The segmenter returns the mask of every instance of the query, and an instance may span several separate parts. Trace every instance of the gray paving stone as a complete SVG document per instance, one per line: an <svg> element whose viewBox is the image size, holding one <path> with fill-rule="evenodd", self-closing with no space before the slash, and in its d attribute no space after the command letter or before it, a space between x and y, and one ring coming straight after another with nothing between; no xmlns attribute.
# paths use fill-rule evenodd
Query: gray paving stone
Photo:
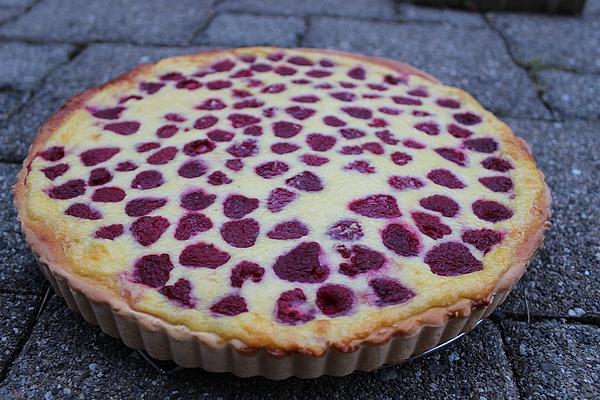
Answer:
<svg viewBox="0 0 600 400"><path fill-rule="evenodd" d="M507 37L509 45L514 55L519 61L537 68L550 66L588 72L596 72L600 71L600 18L536 16L520 14L499 14L490 16L492 23Z"/></svg>
<svg viewBox="0 0 600 400"><path fill-rule="evenodd" d="M33 322L37 311L37 307L41 299L36 296L26 296L14 294L4 294L0 293L0 376L4 376L9 363L14 357L20 342L28 334L28 328Z"/></svg>
<svg viewBox="0 0 600 400"><path fill-rule="evenodd" d="M29 95L23 93L12 91L4 91L0 93L0 124L8 119L23 102L25 102Z"/></svg>
<svg viewBox="0 0 600 400"><path fill-rule="evenodd" d="M181 0L177 1L157 0L136 1L116 0L82 2L75 0L46 0L37 4L26 14L15 21L11 21L0 29L0 34L8 37L75 42L83 42L93 40L118 41L159 44L185 44L192 38L195 31L200 28L209 15L212 0Z"/></svg>
<svg viewBox="0 0 600 400"><path fill-rule="evenodd" d="M592 119L600 119L600 75L584 75L558 71L539 71L538 76L544 87L544 98L550 105L562 115L568 117L576 117Z"/></svg>
<svg viewBox="0 0 600 400"><path fill-rule="evenodd" d="M167 56L200 51L207 47L179 48L155 47L141 47L130 45L121 45L99 44L90 46L71 62L53 72L46 80L44 85L35 95L22 111L10 119L4 128L0 127L0 160L19 161L25 158L29 146L40 125L63 104L71 97L87 88L98 85L111 79L141 63L148 63Z"/></svg>
<svg viewBox="0 0 600 400"><path fill-rule="evenodd" d="M8 7L0 6L0 24L1 24L17 16L23 12L24 11L20 8L16 7Z"/></svg>
<svg viewBox="0 0 600 400"><path fill-rule="evenodd" d="M271 45L271 46L294 47L305 28L303 19L298 17L286 16L262 16L247 14L221 14L212 20L206 31L193 41L197 43L208 43L214 45L237 46Z"/></svg>
<svg viewBox="0 0 600 400"><path fill-rule="evenodd" d="M166 398L325 399L355 399L428 398L435 397L452 399L473 398L515 398L516 389L502 345L499 330L490 322L485 323L472 333L438 353L403 366L394 367L371 373L356 373L344 378L327 377L306 381L291 379L281 382L274 382L261 378L239 379L229 374L212 374L197 370L187 370L171 376L159 374L143 361L138 354L128 349L118 341L102 334L98 328L90 326L66 308L62 300L53 297L49 303L27 344L0 389L0 398L79 397L94 398Z"/></svg>
<svg viewBox="0 0 600 400"><path fill-rule="evenodd" d="M596 327L576 324L567 324L551 321L530 324L523 322L513 322L507 321L502 324L506 336L509 353L515 367L521 394L524 399L556 398L561 399L597 399L600 391L600 328Z"/></svg>
<svg viewBox="0 0 600 400"><path fill-rule="evenodd" d="M401 20L432 22L444 22L463 27L484 27L487 25L485 19L481 14L474 12L464 11L456 9L447 8L429 7L418 6L413 4L403 3L400 7L400 16Z"/></svg>
<svg viewBox="0 0 600 400"><path fill-rule="evenodd" d="M584 14L589 15L600 14L600 0L586 0L586 5L584 10Z"/></svg>
<svg viewBox="0 0 600 400"><path fill-rule="evenodd" d="M17 220L11 192L11 188L15 181L17 172L21 169L19 165L0 164L0 219L2 223L0 227L0 258L2 262L0 266L0 292L5 291L16 293L24 292L29 293L41 293L45 286L45 281L36 263L21 234L20 224Z"/></svg>
<svg viewBox="0 0 600 400"><path fill-rule="evenodd" d="M600 316L598 267L600 260L600 209L598 205L600 201L600 156L598 150L598 135L600 124L575 121L560 123L538 122L531 120L508 120L509 124L517 134L529 142L539 166L544 173L553 196L552 226L546 234L544 247L533 261L527 272L507 302L502 308L503 311L519 314L523 316L527 314L527 305L532 316Z"/></svg>
<svg viewBox="0 0 600 400"><path fill-rule="evenodd" d="M395 15L394 4L393 0L345 0L342 5L338 0L305 0L301 1L293 0L264 0L260 1L250 0L226 0L217 6L219 10L237 11L244 12L255 12L269 14L298 15L321 15L344 16L367 18L373 18L394 19Z"/></svg>
<svg viewBox="0 0 600 400"><path fill-rule="evenodd" d="M33 0L0 0L0 6L5 7L17 7L24 8L30 5L35 1Z"/></svg>
<svg viewBox="0 0 600 400"><path fill-rule="evenodd" d="M309 47L320 47L333 48L389 57L415 65L436 76L445 83L461 87L470 92L489 109L502 115L519 116L549 117L549 113L537 97L534 86L523 70L513 64L499 36L490 29L468 29L452 26L448 24L394 23L343 20L327 18L314 18L305 42Z"/></svg>
<svg viewBox="0 0 600 400"><path fill-rule="evenodd" d="M58 65L68 61L70 52L73 50L73 46L67 45L43 45L12 42L0 43L0 58L2 62L0 65L0 87L7 87L15 89L31 89L35 87L45 75Z"/></svg>

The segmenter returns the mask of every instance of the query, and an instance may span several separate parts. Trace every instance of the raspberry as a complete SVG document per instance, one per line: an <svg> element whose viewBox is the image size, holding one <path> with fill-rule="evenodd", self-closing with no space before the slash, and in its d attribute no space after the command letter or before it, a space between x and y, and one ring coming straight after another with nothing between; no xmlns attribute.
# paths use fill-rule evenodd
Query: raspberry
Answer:
<svg viewBox="0 0 600 400"><path fill-rule="evenodd" d="M185 76L182 74L178 72L170 72L172 73L167 73L161 76L160 77L161 80L165 81L179 81L185 79Z"/></svg>
<svg viewBox="0 0 600 400"><path fill-rule="evenodd" d="M234 62L228 59L225 59L214 64L210 67L215 71L220 72L230 71L235 65Z"/></svg>
<svg viewBox="0 0 600 400"><path fill-rule="evenodd" d="M284 188L276 188L271 191L267 200L267 207L271 212L276 213L282 210L289 204L298 196L293 192Z"/></svg>
<svg viewBox="0 0 600 400"><path fill-rule="evenodd" d="M271 239L278 240L283 240L298 239L304 236L308 235L308 228L301 222L297 220L293 220L289 221L286 221L278 224L267 233L267 237Z"/></svg>
<svg viewBox="0 0 600 400"><path fill-rule="evenodd" d="M185 79L177 82L176 87L176 88L180 89L195 90L201 87L202 85L201 83L196 80L192 79Z"/></svg>
<svg viewBox="0 0 600 400"><path fill-rule="evenodd" d="M439 217L425 213L419 212L413 212L412 217L416 224L420 232L434 239L440 239L444 236L453 233L450 227L442 223L441 222Z"/></svg>
<svg viewBox="0 0 600 400"><path fill-rule="evenodd" d="M38 153L44 160L52 162L57 161L63 158L65 154L64 149L63 147L59 146L52 146L43 151L39 153Z"/></svg>
<svg viewBox="0 0 600 400"><path fill-rule="evenodd" d="M139 129L141 124L136 121L125 121L121 122L111 123L104 126L104 130L108 130L121 135L130 135L136 133Z"/></svg>
<svg viewBox="0 0 600 400"><path fill-rule="evenodd" d="M464 125L471 126L469 125L474 125L479 123L483 120L479 116L469 112L465 112L467 113L462 113L454 114L454 119L458 122Z"/></svg>
<svg viewBox="0 0 600 400"><path fill-rule="evenodd" d="M400 111L400 110L388 107L381 107L377 110L380 111L382 113L389 115L398 115L403 111Z"/></svg>
<svg viewBox="0 0 600 400"><path fill-rule="evenodd" d="M418 89L414 89L408 92L409 95L417 97L428 97L429 95L426 89L422 88L416 88Z"/></svg>
<svg viewBox="0 0 600 400"><path fill-rule="evenodd" d="M208 207L213 204L216 199L216 195L212 194L208 194L201 189L187 193L181 197L181 201L180 205L184 208L191 211L199 211L204 209Z"/></svg>
<svg viewBox="0 0 600 400"><path fill-rule="evenodd" d="M232 86L232 82L231 81L223 80L214 80L216 81L211 81L206 84L206 87L210 90L219 90L231 87Z"/></svg>
<svg viewBox="0 0 600 400"><path fill-rule="evenodd" d="M351 289L345 286L337 284L329 284L320 287L317 291L317 298L316 303L322 313L328 316L339 316L348 313L351 309L355 301L355 297Z"/></svg>
<svg viewBox="0 0 600 400"><path fill-rule="evenodd" d="M322 152L326 151L330 149L335 145L336 141L335 137L318 133L312 133L307 136L306 142L312 150Z"/></svg>
<svg viewBox="0 0 600 400"><path fill-rule="evenodd" d="M340 272L345 275L353 277L353 276L373 270L378 270L385 264L385 257L379 252L371 249L365 246L355 245L352 248L352 255L349 260L350 262L345 262L340 264Z"/></svg>
<svg viewBox="0 0 600 400"><path fill-rule="evenodd" d="M218 118L215 117L211 115L207 115L196 120L193 126L196 129L205 129L209 128L213 126L218 122Z"/></svg>
<svg viewBox="0 0 600 400"><path fill-rule="evenodd" d="M230 159L225 162L226 167L233 171L237 172L241 170L243 168L243 164L242 160L238 159Z"/></svg>
<svg viewBox="0 0 600 400"><path fill-rule="evenodd" d="M282 92L286 90L286 86L283 84L275 84L264 87L261 91L261 93L273 94Z"/></svg>
<svg viewBox="0 0 600 400"><path fill-rule="evenodd" d="M182 217L179 221L174 236L178 240L182 241L187 240L196 235L211 229L213 225L211 220L203 214L188 214Z"/></svg>
<svg viewBox="0 0 600 400"><path fill-rule="evenodd" d="M373 195L360 199L352 201L349 205L348 208L358 214L371 218L394 218L399 217L402 215L399 209L395 198L389 195L380 194L378 195Z"/></svg>
<svg viewBox="0 0 600 400"><path fill-rule="evenodd" d="M475 215L482 220L494 223L508 219L512 217L512 211L506 207L494 201L478 200L472 204L472 208Z"/></svg>
<svg viewBox="0 0 600 400"><path fill-rule="evenodd" d="M184 145L183 150L184 154L191 156L195 156L213 151L217 146L211 141L207 139L198 139L200 140L195 140L188 143Z"/></svg>
<svg viewBox="0 0 600 400"><path fill-rule="evenodd" d="M179 176L190 179L198 177L203 175L207 172L208 168L202 161L198 160L191 160L186 162L179 167L178 172Z"/></svg>
<svg viewBox="0 0 600 400"><path fill-rule="evenodd" d="M308 171L304 171L286 180L286 184L296 189L308 192L312 192L319 191L323 190L323 185L320 178L312 172Z"/></svg>
<svg viewBox="0 0 600 400"><path fill-rule="evenodd" d="M362 107L344 107L343 106L342 111L346 113L352 117L358 119L364 119L364 120L372 118L372 111L366 108Z"/></svg>
<svg viewBox="0 0 600 400"><path fill-rule="evenodd" d="M450 198L446 196L440 195L434 195L427 197L420 200L420 205L426 209L432 211L441 213L444 217L454 217L458 213L459 209L459 205L455 201Z"/></svg>
<svg viewBox="0 0 600 400"><path fill-rule="evenodd" d="M222 238L229 244L234 247L241 248L245 248L252 247L257 239L260 227L258 222L253 219L249 218L247 219L243 219L226 222L221 228L220 231Z"/></svg>
<svg viewBox="0 0 600 400"><path fill-rule="evenodd" d="M243 261L238 264L232 269L230 278L231 286L237 288L241 288L246 280L250 279L252 282L257 283L261 281L265 273L265 269L261 267L257 264L252 262L247 261Z"/></svg>
<svg viewBox="0 0 600 400"><path fill-rule="evenodd" d="M412 160L412 156L406 153L400 152L395 152L391 154L391 158L393 162L397 165L401 166L405 165Z"/></svg>
<svg viewBox="0 0 600 400"><path fill-rule="evenodd" d="M130 229L134 238L143 246L148 246L156 242L162 235L170 225L169 221L165 218L160 216L143 216L133 222Z"/></svg>
<svg viewBox="0 0 600 400"><path fill-rule="evenodd" d="M126 194L124 190L120 188L116 187L104 187L98 189L93 193L92 198L93 201L102 202L119 202L125 198Z"/></svg>
<svg viewBox="0 0 600 400"><path fill-rule="evenodd" d="M391 176L388 180L388 184L395 189L399 190L416 189L423 187L425 184L419 179L415 177L405 176Z"/></svg>
<svg viewBox="0 0 600 400"><path fill-rule="evenodd" d="M233 132L217 129L210 131L207 133L207 137L213 141L216 142L227 142L231 141L234 137L235 135Z"/></svg>
<svg viewBox="0 0 600 400"><path fill-rule="evenodd" d="M325 281L329 274L329 270L327 266L321 264L319 258L321 249L318 243L314 242L304 242L299 245L287 253L278 257L273 267L275 274L281 279L292 282L313 283L317 283Z"/></svg>
<svg viewBox="0 0 600 400"><path fill-rule="evenodd" d="M183 122L187 121L187 119L179 114L175 113L169 113L164 116L164 118L167 120L173 122Z"/></svg>
<svg viewBox="0 0 600 400"><path fill-rule="evenodd" d="M87 167L96 165L100 163L104 162L108 160L118 153L119 153L120 149L115 147L107 147L105 148L99 148L88 150L80 154L80 158L82 163Z"/></svg>
<svg viewBox="0 0 600 400"><path fill-rule="evenodd" d="M175 284L162 287L159 291L162 294L179 305L186 308L191 308L195 307L195 302L192 297L191 290L191 283L187 280L182 278L175 282Z"/></svg>
<svg viewBox="0 0 600 400"><path fill-rule="evenodd" d="M466 274L482 270L483 268L482 263L471 254L467 247L460 243L452 242L447 242L434 247L427 253L424 260L434 274L442 276L454 276Z"/></svg>
<svg viewBox="0 0 600 400"><path fill-rule="evenodd" d="M463 152L452 148L438 148L434 151L444 158L461 166L466 166L466 158Z"/></svg>
<svg viewBox="0 0 600 400"><path fill-rule="evenodd" d="M68 164L62 163L60 164L56 164L56 165L44 168L41 170L48 179L53 180L61 176L69 170L69 168Z"/></svg>
<svg viewBox="0 0 600 400"><path fill-rule="evenodd" d="M173 136L177 133L179 128L174 125L164 125L157 129L156 133L157 137L162 138L169 138Z"/></svg>
<svg viewBox="0 0 600 400"><path fill-rule="evenodd" d="M392 99L396 104L403 105L422 105L422 104L421 100L416 99L407 97L399 96L393 96Z"/></svg>
<svg viewBox="0 0 600 400"><path fill-rule="evenodd" d="M153 82L141 82L139 86L140 86L140 90L147 92L150 95L155 93L159 91L164 85L163 83Z"/></svg>
<svg viewBox="0 0 600 400"><path fill-rule="evenodd" d="M211 306L211 312L215 314L223 315L228 316L234 316L248 311L248 309L244 298L238 295L230 295L220 300L216 303Z"/></svg>
<svg viewBox="0 0 600 400"><path fill-rule="evenodd" d="M439 127L437 123L433 122L422 122L414 125L415 128L429 135L438 135L439 133Z"/></svg>
<svg viewBox="0 0 600 400"><path fill-rule="evenodd" d="M446 169L435 169L428 172L427 176L431 181L439 185L452 189L461 189L465 187L465 184L456 177L453 173Z"/></svg>
<svg viewBox="0 0 600 400"><path fill-rule="evenodd" d="M470 150L483 153L491 153L495 152L498 148L498 144L494 139L488 138L479 138L475 139L468 139L464 141L465 147Z"/></svg>
<svg viewBox="0 0 600 400"><path fill-rule="evenodd" d="M420 250L420 242L418 236L413 232L403 225L397 224L389 224L382 232L383 244L389 249L393 251L397 254L404 257L417 256Z"/></svg>
<svg viewBox="0 0 600 400"><path fill-rule="evenodd" d="M488 177L480 178L479 182L491 190L495 192L509 192L513 188L513 184L511 179L507 177L501 176L496 176L492 177Z"/></svg>
<svg viewBox="0 0 600 400"><path fill-rule="evenodd" d="M81 203L74 203L65 210L65 214L71 216L83 219L93 220L97 220L102 218L102 214L98 211L85 204Z"/></svg>
<svg viewBox="0 0 600 400"><path fill-rule="evenodd" d="M401 143L405 146L409 148L418 149L423 149L427 146L415 140L410 139L406 139Z"/></svg>
<svg viewBox="0 0 600 400"><path fill-rule="evenodd" d="M106 226L100 228L95 232L94 237L100 239L113 240L118 237L124 233L124 228L122 224L114 224Z"/></svg>
<svg viewBox="0 0 600 400"><path fill-rule="evenodd" d="M234 144L228 147L226 151L233 156L239 158L243 158L253 156L258 153L258 146L256 145L256 141L252 139L248 139L238 144Z"/></svg>
<svg viewBox="0 0 600 400"><path fill-rule="evenodd" d="M339 221L333 225L328 229L327 234L332 240L353 241L359 240L363 237L363 233L362 228L358 221L349 219Z"/></svg>
<svg viewBox="0 0 600 400"><path fill-rule="evenodd" d="M253 71L261 73L271 71L272 69L272 67L267 64L264 64L260 63L258 64L252 65L251 68Z"/></svg>
<svg viewBox="0 0 600 400"><path fill-rule="evenodd" d="M376 142L367 142L362 145L362 148L374 154L375 154L379 155L384 154L385 150L383 149L382 145Z"/></svg>
<svg viewBox="0 0 600 400"><path fill-rule="evenodd" d="M170 273L173 267L168 254L162 254L160 255L148 255L144 256L135 263L133 269L132 277L133 282L156 288L162 287L168 282Z"/></svg>
<svg viewBox="0 0 600 400"><path fill-rule="evenodd" d="M123 161L125 162L120 162L115 169L117 170L115 171L132 171L138 168L136 164L130 161Z"/></svg>
<svg viewBox="0 0 600 400"><path fill-rule="evenodd" d="M227 253L218 249L218 248L211 244L201 242L196 244L187 246L180 254L179 259L180 264L184 266L196 268L204 268L215 269L227 263L231 256Z"/></svg>
<svg viewBox="0 0 600 400"><path fill-rule="evenodd" d="M378 299L375 303L380 306L394 305L404 303L416 295L412 290L403 285L399 282L390 278L384 277L380 278L376 278L370 281L369 285L373 290Z"/></svg>
<svg viewBox="0 0 600 400"><path fill-rule="evenodd" d="M149 214L155 210L162 207L167 204L167 199L161 198L140 198L131 200L126 204L125 211L128 216L135 217L145 216L145 215Z"/></svg>
<svg viewBox="0 0 600 400"><path fill-rule="evenodd" d="M258 208L259 204L259 200L255 198L251 198L241 195L229 195L223 203L224 213L225 216L232 219L239 219L252 212Z"/></svg>
<svg viewBox="0 0 600 400"><path fill-rule="evenodd" d="M209 111L214 110L220 110L226 108L226 104L220 99L216 98L209 98L205 100L200 104L194 107L196 109L201 110L205 110Z"/></svg>
<svg viewBox="0 0 600 400"><path fill-rule="evenodd" d="M234 128L239 128L247 126L252 125L258 124L261 120L258 118L250 115L244 114L232 114L228 116L228 118Z"/></svg>
<svg viewBox="0 0 600 400"><path fill-rule="evenodd" d="M299 133L303 126L294 123L283 121L278 121L273 124L273 129L275 136L282 138L290 138L295 136Z"/></svg>
<svg viewBox="0 0 600 400"><path fill-rule="evenodd" d="M210 185L218 186L226 184L230 184L234 181L226 175L226 174L221 171L215 171L209 175L207 179L207 183L212 184Z"/></svg>
<svg viewBox="0 0 600 400"><path fill-rule="evenodd" d="M356 67L348 71L348 76L354 79L360 80L364 80L366 76L366 74L365 70L361 67Z"/></svg>
<svg viewBox="0 0 600 400"><path fill-rule="evenodd" d="M345 126L346 122L334 116L324 116L323 121L326 125L334 127L338 127Z"/></svg>
<svg viewBox="0 0 600 400"><path fill-rule="evenodd" d="M513 168L510 162L506 160L500 158L494 157L489 157L481 162L481 165L488 170L492 170L500 172L507 172Z"/></svg>
<svg viewBox="0 0 600 400"><path fill-rule="evenodd" d="M164 182L163 176L159 171L153 170L146 170L148 171L143 171L137 174L132 181L131 186L132 188L145 190L155 188L161 186Z"/></svg>
<svg viewBox="0 0 600 400"><path fill-rule="evenodd" d="M85 193L86 189L86 185L84 181L80 179L75 180L70 180L61 185L52 187L48 192L49 197L54 199L63 200L69 199L80 196Z"/></svg>
<svg viewBox="0 0 600 400"><path fill-rule="evenodd" d="M449 124L448 127L448 132L453 136L457 138L467 138L469 137L474 133L467 129L466 129L454 124Z"/></svg>
<svg viewBox="0 0 600 400"><path fill-rule="evenodd" d="M280 143L276 143L271 146L271 149L274 153L279 154L287 154L295 151L301 148L297 145L292 143L282 142Z"/></svg>
<svg viewBox="0 0 600 400"><path fill-rule="evenodd" d="M149 142L145 143L139 144L136 146L136 150L138 153L142 153L159 148L160 147L160 143L156 142Z"/></svg>
<svg viewBox="0 0 600 400"><path fill-rule="evenodd" d="M329 162L330 161L328 158L319 156L314 154L305 154L300 157L300 161L310 166L320 166L325 164Z"/></svg>
<svg viewBox="0 0 600 400"><path fill-rule="evenodd" d="M362 154L364 149L360 146L344 146L340 149L340 153L346 155L355 155Z"/></svg>
<svg viewBox="0 0 600 400"><path fill-rule="evenodd" d="M259 100L255 99L247 99L249 100L244 100L233 104L233 108L236 109L254 108L258 108L262 107L265 103Z"/></svg>
<svg viewBox="0 0 600 400"><path fill-rule="evenodd" d="M381 130L383 131L379 131L375 132L376 136L382 141L387 144L391 145L395 145L399 143L399 140L395 138L394 134L388 130Z"/></svg>
<svg viewBox="0 0 600 400"><path fill-rule="evenodd" d="M292 68L285 66L279 66L273 71L278 74L283 76L287 76L294 75L297 71L293 68Z"/></svg>
<svg viewBox="0 0 600 400"><path fill-rule="evenodd" d="M489 252L493 246L501 242L502 238L502 234L496 231L488 229L481 229L479 230L467 230L462 233L461 238L464 242L472 245L479 250L485 253Z"/></svg>
<svg viewBox="0 0 600 400"><path fill-rule="evenodd" d="M283 292L277 301L276 306L276 317L280 322L293 325L299 323L304 323L314 319L314 311L309 309L308 308L306 302L307 298L301 288L295 288L295 289Z"/></svg>
<svg viewBox="0 0 600 400"><path fill-rule="evenodd" d="M326 77L332 75L332 72L323 70L311 70L306 73L307 77L308 76L316 78L321 78Z"/></svg>
<svg viewBox="0 0 600 400"><path fill-rule="evenodd" d="M320 101L319 97L312 95L306 95L302 96L298 96L292 97L291 101L302 103L307 103L311 104Z"/></svg>
<svg viewBox="0 0 600 400"><path fill-rule="evenodd" d="M344 169L349 170L355 170L361 173L368 174L376 173L374 172L376 171L375 167L371 166L369 162L364 160L357 160L350 163L344 167Z"/></svg>
<svg viewBox="0 0 600 400"><path fill-rule="evenodd" d="M260 176L265 179L270 179L278 176L283 174L289 170L289 168L287 164L281 161L270 161L259 165L255 168L255 172Z"/></svg>

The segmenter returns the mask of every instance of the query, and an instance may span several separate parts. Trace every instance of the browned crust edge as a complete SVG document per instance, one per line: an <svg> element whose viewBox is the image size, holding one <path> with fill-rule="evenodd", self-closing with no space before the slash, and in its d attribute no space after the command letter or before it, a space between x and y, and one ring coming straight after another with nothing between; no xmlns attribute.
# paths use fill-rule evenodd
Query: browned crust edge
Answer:
<svg viewBox="0 0 600 400"><path fill-rule="evenodd" d="M183 325L173 325L155 316L134 310L123 298L110 289L100 287L73 273L61 266L64 256L61 244L47 227L28 219L25 210L25 183L29 165L56 129L75 111L80 108L94 95L105 88L127 81L151 69L154 64L142 64L101 86L89 89L71 99L39 129L38 133L31 146L13 190L15 203L26 240L34 252L53 274L67 280L72 288L82 293L95 302L109 305L115 313L137 323L144 330L152 332L160 329L164 330L171 336L180 340L192 338L215 348L221 348L228 343L237 350L243 352L254 352L261 348L251 348L237 340L225 341L213 333L193 331ZM496 284L488 294L478 299L463 299L449 306L433 308L387 327L382 328L366 337L342 343L332 343L328 346L344 352L356 351L361 344L380 344L397 335L411 337L418 334L423 326L444 326L450 319L465 317L483 304L489 304L497 292L510 290L523 274L529 261L542 242L544 232L549 226L551 195L540 171L540 177L544 186L543 192L536 200L533 210L537 214L524 232L525 241L517 248L510 267L498 280ZM331 50L306 48L296 50L343 56L389 67L401 73L418 75L435 83L441 83L436 78L409 65L391 60ZM282 49L261 47L259 48L221 49L182 56L210 58L219 54L236 53L258 49L265 51ZM508 126L504 125L503 129L518 150L518 156L533 160L528 145L521 139L515 136ZM275 350L266 348L270 353L279 357L295 353L313 356L322 356L324 352L316 353L310 349L296 348L289 350Z"/></svg>

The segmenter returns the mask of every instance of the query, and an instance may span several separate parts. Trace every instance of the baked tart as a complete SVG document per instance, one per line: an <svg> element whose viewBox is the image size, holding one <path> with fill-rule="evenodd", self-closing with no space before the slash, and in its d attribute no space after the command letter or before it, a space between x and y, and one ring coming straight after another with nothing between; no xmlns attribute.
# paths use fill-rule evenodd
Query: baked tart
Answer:
<svg viewBox="0 0 600 400"><path fill-rule="evenodd" d="M464 91L444 85L427 73L391 60L317 49L242 48L207 52L165 59L153 65L142 65L112 81L74 97L42 127L29 152L15 188L15 201L26 238L56 290L85 318L132 347L143 348L156 358L171 359L183 366L269 377L340 375L402 361L472 328L503 300L540 244L549 216L550 194L525 142Z"/></svg>

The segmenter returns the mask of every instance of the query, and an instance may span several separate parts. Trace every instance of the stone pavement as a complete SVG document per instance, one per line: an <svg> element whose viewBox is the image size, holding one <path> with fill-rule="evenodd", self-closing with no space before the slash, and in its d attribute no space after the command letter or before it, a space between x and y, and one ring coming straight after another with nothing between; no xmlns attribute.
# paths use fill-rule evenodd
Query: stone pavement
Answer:
<svg viewBox="0 0 600 400"><path fill-rule="evenodd" d="M146 0L142 1L0 0L0 257L4 260L0 273L0 398L243 398L330 399L471 398L475 399L556 398L600 398L600 179L600 0L590 0L583 17L567 17L515 14L483 14L420 7L391 0ZM154 369L141 355L82 321L53 294L44 302L47 286L20 235L9 190L36 130L65 100L87 87L99 84L136 65L166 56L216 47L248 45L325 47L385 56L408 62L429 71L447 83L468 89L486 106L508 122L530 144L554 194L553 223L545 245L506 304L476 330L438 353L401 366L339 378L325 377L310 381L292 379L275 383L261 378L243 379L191 369L168 375Z"/></svg>

